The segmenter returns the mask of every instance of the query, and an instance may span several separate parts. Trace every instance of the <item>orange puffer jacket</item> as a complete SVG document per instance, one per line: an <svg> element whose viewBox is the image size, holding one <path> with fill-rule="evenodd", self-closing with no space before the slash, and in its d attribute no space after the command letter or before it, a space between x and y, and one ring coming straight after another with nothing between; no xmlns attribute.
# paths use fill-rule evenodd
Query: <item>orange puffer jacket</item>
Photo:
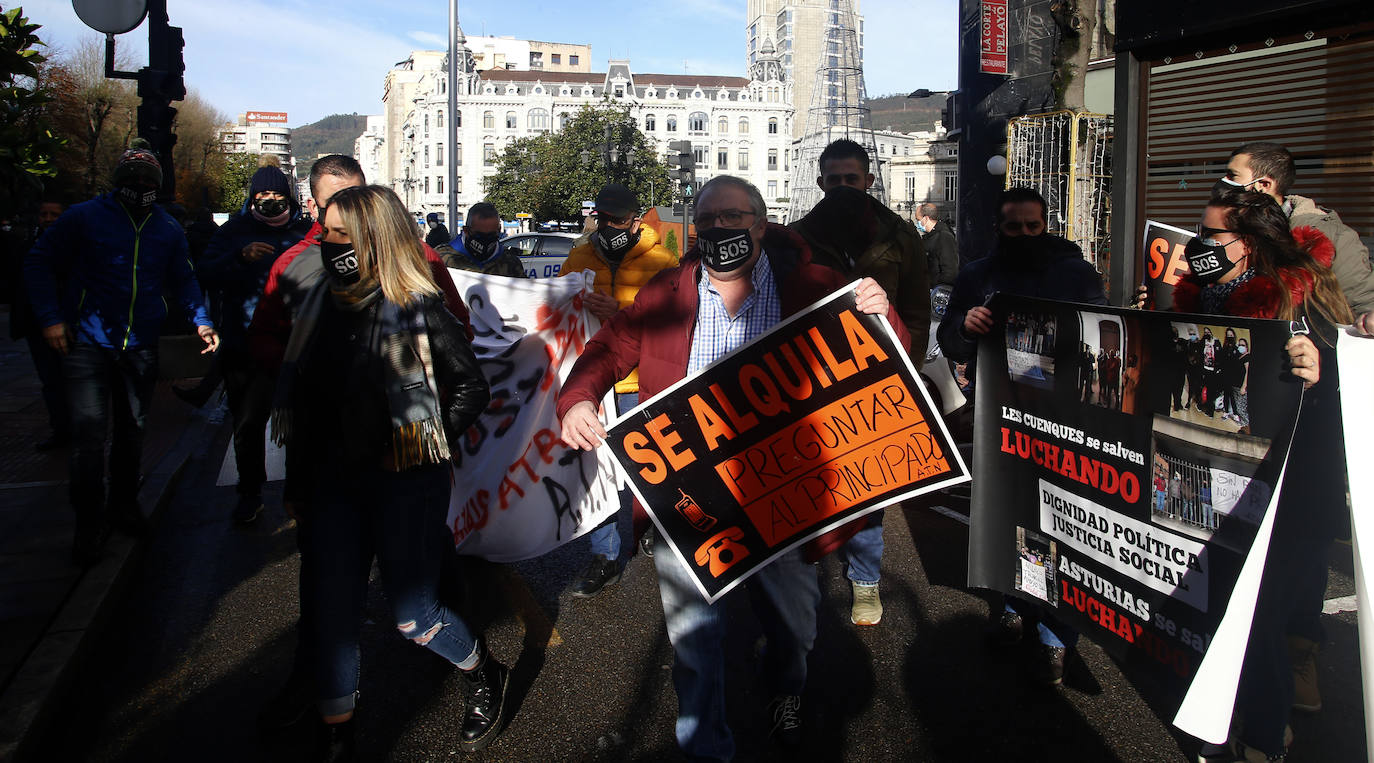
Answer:
<svg viewBox="0 0 1374 763"><path fill-rule="evenodd" d="M590 270L595 272L594 291L615 298L622 310L630 306L641 288L662 270L677 266L679 259L676 253L660 245L655 230L641 224L639 240L630 252L625 255L618 267L613 269L592 239L574 248L563 263L560 275ZM621 394L638 392L638 368L615 385L615 392Z"/></svg>

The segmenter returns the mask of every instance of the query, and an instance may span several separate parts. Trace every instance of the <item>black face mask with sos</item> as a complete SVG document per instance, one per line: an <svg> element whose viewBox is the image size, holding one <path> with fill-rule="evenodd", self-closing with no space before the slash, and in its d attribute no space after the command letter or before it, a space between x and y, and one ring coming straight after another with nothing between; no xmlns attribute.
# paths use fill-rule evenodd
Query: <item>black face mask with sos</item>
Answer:
<svg viewBox="0 0 1374 763"><path fill-rule="evenodd" d="M319 242L325 274L333 288L344 288L358 283L361 278L357 256L351 243Z"/></svg>
<svg viewBox="0 0 1374 763"><path fill-rule="evenodd" d="M638 243L640 235L637 231L633 234L627 229L621 229L603 225L596 234L600 247L607 257L613 260L621 260Z"/></svg>
<svg viewBox="0 0 1374 763"><path fill-rule="evenodd" d="M1184 254L1195 277L1204 284L1216 283L1219 279L1236 267L1238 263L1232 261L1227 258L1225 249L1230 243L1223 245L1210 238L1193 237L1186 243Z"/></svg>
<svg viewBox="0 0 1374 763"><path fill-rule="evenodd" d="M718 273L727 273L738 269L750 260L755 250L749 228L736 229L716 227L698 233L697 245L702 257L703 264L711 270Z"/></svg>

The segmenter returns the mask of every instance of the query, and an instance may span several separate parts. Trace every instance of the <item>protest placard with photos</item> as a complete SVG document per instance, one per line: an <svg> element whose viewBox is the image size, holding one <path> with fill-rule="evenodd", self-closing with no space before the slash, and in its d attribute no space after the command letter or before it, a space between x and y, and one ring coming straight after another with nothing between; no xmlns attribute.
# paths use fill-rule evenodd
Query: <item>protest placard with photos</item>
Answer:
<svg viewBox="0 0 1374 763"><path fill-rule="evenodd" d="M1098 307L1001 295L991 305L1002 327L980 341L977 370L973 497L970 534L969 582L1032 602L1118 656L1128 670L1142 671L1181 701L1194 688L1206 691L1209 705L1231 707L1240 668L1206 682L1193 680L1207 656L1220 650L1243 654L1259 583L1244 576L1261 573L1283 469L1303 390L1285 366L1289 322Z"/></svg>

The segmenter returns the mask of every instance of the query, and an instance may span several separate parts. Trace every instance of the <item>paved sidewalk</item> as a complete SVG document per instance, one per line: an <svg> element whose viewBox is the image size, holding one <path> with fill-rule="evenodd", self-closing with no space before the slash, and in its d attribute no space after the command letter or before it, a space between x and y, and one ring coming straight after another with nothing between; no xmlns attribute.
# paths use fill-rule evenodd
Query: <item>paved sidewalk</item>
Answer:
<svg viewBox="0 0 1374 763"><path fill-rule="evenodd" d="M0 763L21 759L25 742L41 729L64 689L69 685L105 616L114 608L123 582L142 550L142 543L114 534L100 563L84 571L69 560L74 519L68 500L67 448L39 454L34 445L50 433L40 386L25 342L9 339L9 313L0 310ZM159 382L148 422L143 461L145 481L139 498L145 511L154 514L166 502L189 452L201 441L214 435L222 421L217 410L197 411L175 399L167 382Z"/></svg>

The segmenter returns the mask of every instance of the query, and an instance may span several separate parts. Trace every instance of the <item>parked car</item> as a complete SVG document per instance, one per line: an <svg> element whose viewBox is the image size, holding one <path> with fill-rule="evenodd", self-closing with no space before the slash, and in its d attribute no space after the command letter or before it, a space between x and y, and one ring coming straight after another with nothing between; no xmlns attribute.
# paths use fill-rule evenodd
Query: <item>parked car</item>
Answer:
<svg viewBox="0 0 1374 763"><path fill-rule="evenodd" d="M577 234L548 232L512 235L502 240L508 250L515 250L525 267L527 276L534 278L555 277L559 275L561 266L577 238Z"/></svg>

